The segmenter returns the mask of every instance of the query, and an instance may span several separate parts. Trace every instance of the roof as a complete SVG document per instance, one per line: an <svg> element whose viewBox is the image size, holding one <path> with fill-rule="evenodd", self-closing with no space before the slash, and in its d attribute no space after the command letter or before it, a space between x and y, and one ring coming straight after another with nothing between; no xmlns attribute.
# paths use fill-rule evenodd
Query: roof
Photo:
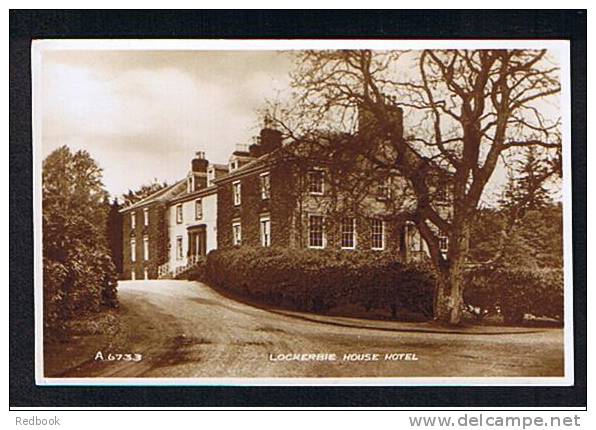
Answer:
<svg viewBox="0 0 596 430"><path fill-rule="evenodd" d="M251 161L226 175L215 179L214 182L215 184L223 182L237 177L261 168L264 167L267 162L277 157L281 154L282 148L277 149Z"/></svg>
<svg viewBox="0 0 596 430"><path fill-rule="evenodd" d="M161 202L166 202L180 194L183 193L186 188L186 179L183 179L171 185L161 189L131 205L123 208L119 211L122 213L145 206L152 203Z"/></svg>
<svg viewBox="0 0 596 430"><path fill-rule="evenodd" d="M228 166L225 164L219 164L213 163L215 164L210 164L217 170L223 170L227 171L228 170Z"/></svg>

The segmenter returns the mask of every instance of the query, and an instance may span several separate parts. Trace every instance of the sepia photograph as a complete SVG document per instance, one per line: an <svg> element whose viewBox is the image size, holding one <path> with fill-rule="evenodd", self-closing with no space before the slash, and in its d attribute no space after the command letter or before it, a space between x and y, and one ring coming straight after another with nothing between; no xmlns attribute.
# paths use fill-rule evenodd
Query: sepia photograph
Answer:
<svg viewBox="0 0 596 430"><path fill-rule="evenodd" d="M573 385L573 291L571 261L570 69L568 41L345 40L44 40L32 41L36 352L36 382L42 385Z"/></svg>

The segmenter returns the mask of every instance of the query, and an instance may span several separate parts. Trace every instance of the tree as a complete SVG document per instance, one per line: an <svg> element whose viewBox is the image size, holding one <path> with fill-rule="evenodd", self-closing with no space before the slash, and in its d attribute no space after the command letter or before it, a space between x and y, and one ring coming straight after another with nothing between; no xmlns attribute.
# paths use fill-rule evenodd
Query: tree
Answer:
<svg viewBox="0 0 596 430"><path fill-rule="evenodd" d="M123 207L125 207L133 204L164 188L168 185L166 182L162 182L154 178L153 182L148 184L144 184L136 190L130 190L126 193L122 195L123 201Z"/></svg>
<svg viewBox="0 0 596 430"><path fill-rule="evenodd" d="M558 68L545 50L427 50L416 52L344 50L340 51L306 51L298 55L296 72L292 76L295 95L290 107L273 111L276 122L288 137L321 148L327 146L332 154L339 152L355 154L353 170L365 168L369 172L395 173L405 180L414 202L403 209L398 216L414 223L428 245L432 261L438 280L434 298L434 316L439 321L458 325L461 319L464 283L464 269L468 254L470 233L484 189L502 156L515 148L538 146L560 153L559 118L547 118L541 103L546 98L555 98L560 90ZM439 190L445 186L449 187L451 209L448 214L435 204ZM440 236L448 237L448 252L442 253ZM342 138L321 143L331 132Z"/></svg>
<svg viewBox="0 0 596 430"><path fill-rule="evenodd" d="M85 150L72 153L68 147L62 146L53 152L44 160L42 177L43 219L44 311L44 324L50 331L62 328L67 321L89 311L98 311L103 306L117 306L115 268L108 251L106 238L107 204L107 194L101 181L101 170Z"/></svg>
<svg viewBox="0 0 596 430"><path fill-rule="evenodd" d="M107 231L107 238L111 256L118 274L122 272L122 215L120 212L121 206L117 198L116 197L109 206L109 210L106 227Z"/></svg>

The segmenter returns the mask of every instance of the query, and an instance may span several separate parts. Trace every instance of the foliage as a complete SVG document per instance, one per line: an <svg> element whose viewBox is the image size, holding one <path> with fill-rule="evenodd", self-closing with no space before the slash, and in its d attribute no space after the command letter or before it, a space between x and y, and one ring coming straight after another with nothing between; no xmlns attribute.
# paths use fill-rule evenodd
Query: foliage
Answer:
<svg viewBox="0 0 596 430"><path fill-rule="evenodd" d="M383 253L301 249L240 247L212 251L208 254L206 272L209 282L218 287L263 303L304 311L321 312L345 305L358 305L368 309L390 309L395 318L402 309L432 316L432 293L434 286L434 277L428 269L422 266L402 264L394 258Z"/></svg>
<svg viewBox="0 0 596 430"><path fill-rule="evenodd" d="M549 317L562 321L564 305L563 284L563 269L537 269L502 267L497 268L487 266L468 271L466 275L466 286L464 297L465 304L480 309L480 315L498 311L502 314L506 323L519 324L523 321L525 314L530 314L536 317Z"/></svg>
<svg viewBox="0 0 596 430"><path fill-rule="evenodd" d="M116 271L108 250L106 236L106 225L108 209L107 194L101 181L101 170L87 152L83 151L72 153L68 147L63 146L50 154L43 162L43 237L44 291L44 323L49 335L58 333L68 321L76 318L88 312L99 311L102 306L117 306L117 282Z"/></svg>
<svg viewBox="0 0 596 430"><path fill-rule="evenodd" d="M122 273L122 261L123 253L122 255L123 237L122 239L123 218L120 212L121 206L116 197L110 205L107 220L107 239L111 257L116 269L117 273Z"/></svg>
<svg viewBox="0 0 596 430"><path fill-rule="evenodd" d="M488 209L480 210L472 227L469 261L473 263L480 263L494 260L499 252L499 264L504 266L534 268L561 268L563 264L563 233L562 206L558 204L551 204L539 210L529 210L511 226L508 225L508 210Z"/></svg>
<svg viewBox="0 0 596 430"><path fill-rule="evenodd" d="M137 202L162 189L169 185L165 182L160 182L155 178L152 182L148 184L144 184L135 190L130 190L126 193L122 195L124 207L129 206Z"/></svg>
<svg viewBox="0 0 596 430"><path fill-rule="evenodd" d="M206 281L206 277L207 257L199 256L195 264L194 264L188 269L176 277L178 279L185 279L198 281L202 281L202 282Z"/></svg>

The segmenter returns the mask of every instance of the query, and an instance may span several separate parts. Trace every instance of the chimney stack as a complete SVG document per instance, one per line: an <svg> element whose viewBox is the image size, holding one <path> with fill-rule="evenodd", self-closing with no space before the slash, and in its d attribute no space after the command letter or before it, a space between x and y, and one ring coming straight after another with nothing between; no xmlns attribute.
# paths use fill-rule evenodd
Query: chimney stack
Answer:
<svg viewBox="0 0 596 430"><path fill-rule="evenodd" d="M205 157L205 153L202 151L197 151L195 157L191 162L192 172L197 173L205 173L207 172L208 164L209 164Z"/></svg>

